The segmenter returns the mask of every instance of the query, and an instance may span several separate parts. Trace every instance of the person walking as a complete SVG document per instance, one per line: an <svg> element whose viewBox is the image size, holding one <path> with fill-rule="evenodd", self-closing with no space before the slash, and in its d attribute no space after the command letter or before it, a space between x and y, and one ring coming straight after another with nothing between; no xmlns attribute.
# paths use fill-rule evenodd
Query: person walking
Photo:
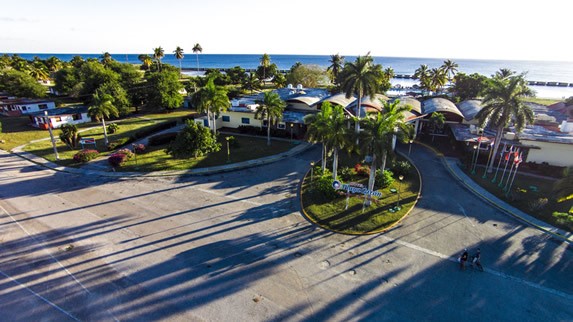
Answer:
<svg viewBox="0 0 573 322"><path fill-rule="evenodd" d="M469 255L467 249L464 249L464 251L461 255L459 259L460 267L461 270L464 270L465 268L465 263L467 262Z"/></svg>
<svg viewBox="0 0 573 322"><path fill-rule="evenodd" d="M472 256L471 265L473 269L474 265L479 269L483 271L483 268L480 261L481 257L481 252L480 248L477 248L476 253Z"/></svg>

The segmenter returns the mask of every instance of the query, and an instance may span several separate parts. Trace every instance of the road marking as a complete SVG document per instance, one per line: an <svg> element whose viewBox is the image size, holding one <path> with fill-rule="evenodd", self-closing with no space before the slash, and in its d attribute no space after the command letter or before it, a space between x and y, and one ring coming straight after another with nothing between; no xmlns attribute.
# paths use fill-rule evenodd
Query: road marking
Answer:
<svg viewBox="0 0 573 322"><path fill-rule="evenodd" d="M65 267L64 267L62 263L56 258L44 247L41 248L71 277L75 281L89 294L92 293ZM43 242L40 241L26 230L8 211L1 206L0 205L0 209L14 221L19 227L24 232L37 243L43 246L44 246Z"/></svg>
<svg viewBox="0 0 573 322"><path fill-rule="evenodd" d="M25 289L48 304L64 314L68 316L72 319L76 321L80 321L80 320L65 310L34 291L10 276L0 270L0 274L7 278L21 287Z"/></svg>
<svg viewBox="0 0 573 322"><path fill-rule="evenodd" d="M460 210L468 221L469 221L473 228L474 226L475 228L475 226L468 216L467 215L465 211L465 210L461 204L457 203Z"/></svg>
<svg viewBox="0 0 573 322"><path fill-rule="evenodd" d="M568 300L573 300L573 295L557 290L550 288L522 279L500 272L490 269L484 267L484 272L500 277L524 284L533 288L558 296L562 297ZM379 236L389 242L398 244L442 259L447 260L451 262L458 263L457 258L442 254L435 251L424 248L404 241L399 240L383 235Z"/></svg>
<svg viewBox="0 0 573 322"><path fill-rule="evenodd" d="M221 197L226 198L244 203L250 204L256 206L268 206L268 210L269 208L274 214L274 212L285 211L283 212L288 213L292 212L292 210L270 206L267 204L260 203L255 201L247 200L241 197L236 197L232 195L221 194L207 189L198 188L196 190L214 195Z"/></svg>

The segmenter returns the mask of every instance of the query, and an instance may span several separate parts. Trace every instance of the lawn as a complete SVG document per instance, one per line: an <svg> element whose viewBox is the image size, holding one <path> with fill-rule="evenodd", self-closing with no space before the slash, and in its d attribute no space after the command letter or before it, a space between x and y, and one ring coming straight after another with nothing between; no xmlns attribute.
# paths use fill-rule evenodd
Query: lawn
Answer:
<svg viewBox="0 0 573 322"><path fill-rule="evenodd" d="M352 195L347 199L344 193L333 198L326 195L318 189L319 183L319 177L314 175L312 183L309 175L305 176L301 189L301 196L304 212L313 222L326 229L347 234L364 234L380 232L390 227L404 217L416 203L419 190L419 177L417 171L413 169L405 176L403 182L397 179L387 187L377 190L383 194L381 198L371 197L375 201L368 207L364 207L364 195ZM353 171L349 181L367 186L368 178L363 175L358 175ZM341 159L343 165L354 158L350 157ZM325 183L333 182L330 178L326 178ZM348 207L345 206L348 199ZM400 208L396 208L399 202Z"/></svg>
<svg viewBox="0 0 573 322"><path fill-rule="evenodd" d="M573 199L561 202L557 202L552 196L552 190L556 179L547 179L518 173L514 181L510 195L506 194L503 189L506 185L507 179L504 179L501 188L499 184L502 173L498 173L495 184L491 182L495 174L490 174L487 178L483 178L483 169L479 170L477 175L472 175L466 171L467 174L478 184L500 199L534 217L554 226L568 231L573 233L573 222L561 220L553 216L553 212L567 213L573 209Z"/></svg>
<svg viewBox="0 0 573 322"><path fill-rule="evenodd" d="M168 145L152 146L148 146L145 152L126 162L116 171L139 171L144 172L168 170L185 170L195 168L199 168L210 167L251 160L285 152L291 149L293 145L287 141L283 141L273 140L271 146L266 146L266 137L251 137L234 135L240 146L230 148L230 158L228 163L228 158L225 139L226 135L218 134L218 141L221 145L221 150L198 158L175 158L165 152Z"/></svg>

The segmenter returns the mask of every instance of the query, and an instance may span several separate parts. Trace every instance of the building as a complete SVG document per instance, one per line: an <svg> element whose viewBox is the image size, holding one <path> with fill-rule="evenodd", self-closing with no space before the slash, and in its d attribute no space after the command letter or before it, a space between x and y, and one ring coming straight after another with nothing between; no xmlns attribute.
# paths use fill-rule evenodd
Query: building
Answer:
<svg viewBox="0 0 573 322"><path fill-rule="evenodd" d="M88 115L88 108L83 106L76 107L70 107L53 109L34 113L29 115L32 126L42 129L48 129L49 123L54 128L58 128L65 124L77 124L90 122L92 120Z"/></svg>
<svg viewBox="0 0 573 322"><path fill-rule="evenodd" d="M7 116L18 116L32 114L43 111L47 110L51 110L56 109L55 102L48 100L30 99L26 99L18 98L16 99L6 99L0 100L0 114Z"/></svg>

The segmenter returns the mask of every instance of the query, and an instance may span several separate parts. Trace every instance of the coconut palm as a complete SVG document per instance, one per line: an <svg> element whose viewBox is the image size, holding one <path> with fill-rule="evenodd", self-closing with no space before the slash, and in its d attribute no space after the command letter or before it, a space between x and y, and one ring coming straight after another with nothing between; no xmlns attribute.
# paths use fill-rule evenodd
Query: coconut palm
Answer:
<svg viewBox="0 0 573 322"><path fill-rule="evenodd" d="M353 144L352 135L349 131L347 124L347 120L344 114L344 110L342 106L336 105L333 110L331 116L328 120L328 127L330 130L325 139L326 145L332 148L333 154L333 164L332 168L333 178L335 180L337 179L338 157L338 153L340 149L344 149L349 150L353 148ZM359 123L357 119L355 123Z"/></svg>
<svg viewBox="0 0 573 322"><path fill-rule="evenodd" d="M396 136L404 142L412 136L413 131L411 125L404 122L404 112L408 111L412 108L407 105L401 105L399 99L392 102L381 101L383 104L383 111L373 113L362 120L363 130L360 135L360 145L359 147L363 154L372 156L372 159L368 189L373 190L375 181L375 173L379 164L379 170L384 172L388 155L394 156L393 143Z"/></svg>
<svg viewBox="0 0 573 322"><path fill-rule="evenodd" d="M108 52L106 52L100 56L101 62L104 66L109 67L109 66L113 60L111 54Z"/></svg>
<svg viewBox="0 0 573 322"><path fill-rule="evenodd" d="M278 120L282 118L282 114L286 105L286 104L280 97L278 93L269 91L264 93L262 101L257 101L258 105L255 114L255 118L267 121L267 145L270 146L271 144L270 135L271 125L275 123Z"/></svg>
<svg viewBox="0 0 573 322"><path fill-rule="evenodd" d="M182 72L181 61L184 57L184 51L181 47L177 46L177 47L173 53L174 53L175 58L179 61L180 69L180 76Z"/></svg>
<svg viewBox="0 0 573 322"><path fill-rule="evenodd" d="M506 79L514 75L515 75L515 71L505 68L501 68L498 72L497 70L496 73L491 77L501 79Z"/></svg>
<svg viewBox="0 0 573 322"><path fill-rule="evenodd" d="M109 143L107 135L107 131L105 123L106 118L114 117L118 117L119 113L117 109L113 103L114 99L111 95L102 93L101 91L97 90L93 97L93 103L88 109L88 115L96 120L102 122L102 126L104 133L104 139L106 147Z"/></svg>
<svg viewBox="0 0 573 322"><path fill-rule="evenodd" d="M153 49L153 57L157 62L158 67L158 71L161 71L161 60L164 56L164 49L160 46L158 47Z"/></svg>
<svg viewBox="0 0 573 322"><path fill-rule="evenodd" d="M63 64L63 62L58 58L54 56L50 56L46 61L46 65L48 68L50 72L55 72L62 68Z"/></svg>
<svg viewBox="0 0 573 322"><path fill-rule="evenodd" d="M254 90L256 90L260 89L260 81L257 77L255 72L249 72L247 77L243 80L242 86L245 90L246 89L250 90L251 94L252 94Z"/></svg>
<svg viewBox="0 0 573 322"><path fill-rule="evenodd" d="M199 71L199 64L198 55L200 52L201 54L203 50L200 44L198 43L196 43L192 49L193 53L197 54L196 55L197 67L197 71Z"/></svg>
<svg viewBox="0 0 573 322"><path fill-rule="evenodd" d="M29 75L33 77L37 80L40 81L44 81L48 79L49 79L49 74L45 67L39 66L32 66L30 70L28 71Z"/></svg>
<svg viewBox="0 0 573 322"><path fill-rule="evenodd" d="M329 102L325 102L321 106L319 112L315 114L309 114L304 117L304 122L307 126L306 139L311 143L322 143L322 150L321 161L322 173L324 173L326 165L326 160L328 152L326 143L326 139L330 132L329 121L332 116L333 110L332 106Z"/></svg>
<svg viewBox="0 0 573 322"><path fill-rule="evenodd" d="M361 117L361 104L363 96L372 96L376 94L381 76L373 62L373 58L368 54L365 56L358 56L354 63L347 62L342 72L342 78L341 87L347 98L357 95L357 107L356 116L359 121ZM360 130L360 126L359 122L355 122L355 130L358 134Z"/></svg>
<svg viewBox="0 0 573 322"><path fill-rule="evenodd" d="M430 86L431 90L437 93L439 93L445 85L447 81L447 76L443 70L439 68L432 68L429 72Z"/></svg>
<svg viewBox="0 0 573 322"><path fill-rule="evenodd" d="M266 78L266 69L270 67L271 61L270 56L267 54L265 53L261 56L260 61L260 66L264 67L263 68L263 82Z"/></svg>
<svg viewBox="0 0 573 322"><path fill-rule="evenodd" d="M447 78L450 83L451 83L454 78L456 73L457 73L459 65L449 59L446 59L440 69L443 70L443 71Z"/></svg>
<svg viewBox="0 0 573 322"><path fill-rule="evenodd" d="M395 72L394 72L393 68L389 67L385 69L384 68L384 73L385 77L389 80L393 78L395 76Z"/></svg>
<svg viewBox="0 0 573 322"><path fill-rule="evenodd" d="M219 113L227 110L230 105L230 102L226 90L214 84L213 78L209 78L206 85L193 95L196 95L197 108L199 112L207 112L208 127L212 127L213 134L216 134L216 118ZM212 117L212 123L211 120L211 115Z"/></svg>
<svg viewBox="0 0 573 322"><path fill-rule="evenodd" d="M532 109L523 103L522 99L529 96L533 96L533 92L527 85L524 74L503 78L493 77L489 85L484 92L484 97L482 101L482 108L476 115L481 128L488 126L496 129L496 135L492 155L496 156L503 134L503 130L511 123L513 123L517 132L521 132L527 124L534 122L534 115ZM492 172L495 158L491 158L487 171Z"/></svg>
<svg viewBox="0 0 573 322"><path fill-rule="evenodd" d="M336 84L338 82L338 78L341 71L343 69L345 57L340 55L338 53L334 55L329 56L331 57L329 61L331 64L327 69L327 71L330 71L331 75L331 79L332 83Z"/></svg>

